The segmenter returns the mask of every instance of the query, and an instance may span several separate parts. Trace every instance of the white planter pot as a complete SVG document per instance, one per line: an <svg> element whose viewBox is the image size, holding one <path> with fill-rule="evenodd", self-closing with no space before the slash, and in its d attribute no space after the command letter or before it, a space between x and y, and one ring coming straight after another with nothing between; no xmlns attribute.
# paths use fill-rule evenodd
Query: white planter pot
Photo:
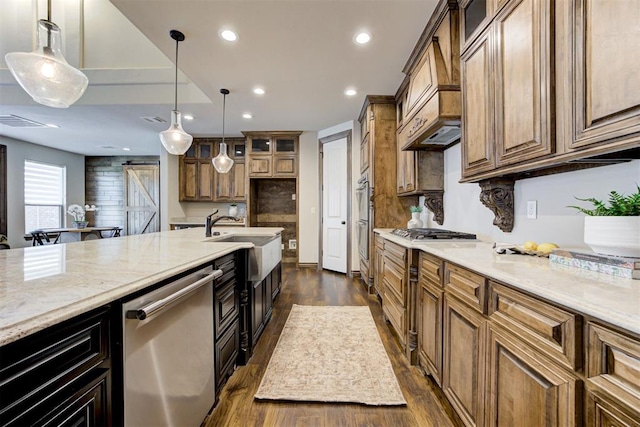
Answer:
<svg viewBox="0 0 640 427"><path fill-rule="evenodd" d="M640 258L640 216L621 216L617 217L609 216L585 216L584 237L584 243L591 247L593 251L600 254Z"/></svg>

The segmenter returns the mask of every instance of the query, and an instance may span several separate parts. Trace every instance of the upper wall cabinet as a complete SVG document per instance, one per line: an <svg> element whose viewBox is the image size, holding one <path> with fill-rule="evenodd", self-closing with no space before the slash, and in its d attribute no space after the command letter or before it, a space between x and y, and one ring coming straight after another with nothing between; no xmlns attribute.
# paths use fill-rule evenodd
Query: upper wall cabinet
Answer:
<svg viewBox="0 0 640 427"><path fill-rule="evenodd" d="M548 155L554 151L553 98L553 12L551 2L534 0L512 0L500 11L490 26L480 34L462 55L463 121L463 177Z"/></svg>
<svg viewBox="0 0 640 427"><path fill-rule="evenodd" d="M637 27L640 20L640 5L633 1L576 0L569 3L573 6L569 11L574 54L572 76L575 94L572 109L575 119L570 148L595 147L616 139L618 145L634 141L637 145L640 138L640 80L637 75L640 68L640 56L633 53L635 48L628 48L640 45L640 32Z"/></svg>
<svg viewBox="0 0 640 427"><path fill-rule="evenodd" d="M228 174L218 174L213 167L212 160L217 154L219 149L220 138L195 138L191 147L179 160L179 201L212 202L246 201L244 184L245 180L245 170L244 163L245 143L244 138L226 138L229 156L234 159L234 165Z"/></svg>
<svg viewBox="0 0 640 427"><path fill-rule="evenodd" d="M295 132L243 132L247 138L247 173L250 178L271 177L298 177L298 156L299 136L301 132Z"/></svg>

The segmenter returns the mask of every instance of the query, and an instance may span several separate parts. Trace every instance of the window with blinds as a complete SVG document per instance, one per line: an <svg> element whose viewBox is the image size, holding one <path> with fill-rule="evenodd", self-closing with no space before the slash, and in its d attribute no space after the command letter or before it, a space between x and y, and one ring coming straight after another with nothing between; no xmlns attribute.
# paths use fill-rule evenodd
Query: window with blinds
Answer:
<svg viewBox="0 0 640 427"><path fill-rule="evenodd" d="M25 219L25 233L37 229L62 227L64 215L66 179L66 167L25 160L24 175Z"/></svg>

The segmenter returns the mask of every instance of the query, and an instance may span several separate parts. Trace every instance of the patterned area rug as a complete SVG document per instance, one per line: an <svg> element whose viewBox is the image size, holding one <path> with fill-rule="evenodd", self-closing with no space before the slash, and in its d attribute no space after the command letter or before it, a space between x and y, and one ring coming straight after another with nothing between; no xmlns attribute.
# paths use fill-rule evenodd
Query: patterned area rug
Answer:
<svg viewBox="0 0 640 427"><path fill-rule="evenodd" d="M306 306L294 305L288 318L255 397L256 399L333 402L352 402L370 405L406 405L405 401L368 306Z"/></svg>

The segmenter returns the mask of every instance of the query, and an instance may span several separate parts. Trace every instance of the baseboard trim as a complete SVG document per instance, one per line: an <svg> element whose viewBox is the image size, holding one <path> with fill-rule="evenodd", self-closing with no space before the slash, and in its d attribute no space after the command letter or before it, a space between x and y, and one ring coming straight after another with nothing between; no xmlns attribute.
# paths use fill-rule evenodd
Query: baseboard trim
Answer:
<svg viewBox="0 0 640 427"><path fill-rule="evenodd" d="M318 264L316 263L299 263L298 266L298 268L307 268L316 269L318 268Z"/></svg>

